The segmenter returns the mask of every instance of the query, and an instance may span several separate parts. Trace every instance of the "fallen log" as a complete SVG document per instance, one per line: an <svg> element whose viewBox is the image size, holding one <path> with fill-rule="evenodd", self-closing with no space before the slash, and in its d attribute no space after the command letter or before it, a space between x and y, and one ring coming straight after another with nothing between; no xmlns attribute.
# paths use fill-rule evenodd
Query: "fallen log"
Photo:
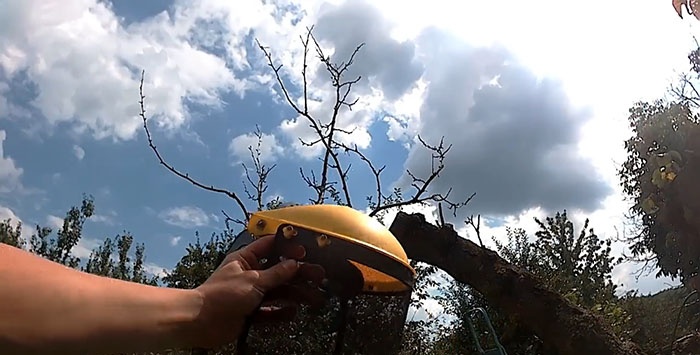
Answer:
<svg viewBox="0 0 700 355"><path fill-rule="evenodd" d="M495 252L480 246L460 236L450 227L438 227L427 222L422 214L407 214L400 211L389 228L403 246L409 258L436 266L444 271L460 282L466 283L481 293L491 305L515 317L535 334L546 344L560 354L573 355L603 354L616 355L639 355L644 354L636 344L621 340L601 318L590 312L573 304L558 294L549 290L532 274L509 263Z"/></svg>

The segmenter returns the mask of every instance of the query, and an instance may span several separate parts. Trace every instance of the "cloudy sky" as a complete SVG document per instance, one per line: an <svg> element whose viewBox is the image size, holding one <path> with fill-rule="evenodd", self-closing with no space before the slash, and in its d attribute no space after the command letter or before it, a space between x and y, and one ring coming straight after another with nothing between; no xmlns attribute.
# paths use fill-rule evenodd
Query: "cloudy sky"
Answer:
<svg viewBox="0 0 700 355"><path fill-rule="evenodd" d="M679 19L668 1L592 1L567 4L551 0L454 3L446 0L409 3L393 0L375 2L306 0L250 1L197 0L193 1L0 0L0 217L55 227L69 207L79 203L83 193L95 196L97 215L87 225L86 238L76 252L82 255L101 240L127 229L146 245L148 261L153 269L173 267L196 232L206 236L223 228L222 208L232 214L240 213L229 198L200 190L164 170L149 150L139 116L139 77L145 69L146 108L157 146L168 162L202 181L243 194L241 163L249 162L248 146L257 142L253 133L257 124L263 133L262 162L277 165L270 178L269 197L280 196L289 201L304 201L312 195L298 175L299 168L318 169L318 149L301 146L299 137L312 140L313 131L282 99L255 40L270 48L295 101L300 97L302 48L299 39L307 26L315 25L315 35L326 52L344 61L359 43L365 43L347 75L363 77L354 90L358 105L340 117L339 124L353 133L339 138L355 144L379 164L387 166L383 179L387 189L406 184L405 168L422 175L430 170L430 156L415 143L417 134L433 145L443 137L453 145L443 177L434 184L434 193L453 188L452 196L478 195L463 213L482 213L487 220L486 237L502 235L505 224L533 229L532 217L567 208L579 221L588 216L599 235L610 238L623 231L625 208L614 171L624 159L623 141L627 137L626 112L634 101L660 98L685 65L697 28L693 21ZM311 113L326 121L333 106L327 76L313 59L308 75ZM622 265L615 272L616 280L645 293L664 288L675 281L648 277L636 282L631 273L636 265ZM365 196L373 192L373 177L357 161L351 173L351 193L357 208L364 209Z"/></svg>

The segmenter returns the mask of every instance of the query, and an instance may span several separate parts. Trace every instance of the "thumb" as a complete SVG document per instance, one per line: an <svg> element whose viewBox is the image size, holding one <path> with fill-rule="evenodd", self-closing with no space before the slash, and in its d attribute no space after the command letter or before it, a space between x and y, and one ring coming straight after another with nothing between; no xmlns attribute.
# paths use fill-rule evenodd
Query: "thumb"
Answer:
<svg viewBox="0 0 700 355"><path fill-rule="evenodd" d="M292 259L287 259L273 266L268 269L259 271L258 287L264 292L266 292L283 284L293 279L299 269L299 265L297 261Z"/></svg>

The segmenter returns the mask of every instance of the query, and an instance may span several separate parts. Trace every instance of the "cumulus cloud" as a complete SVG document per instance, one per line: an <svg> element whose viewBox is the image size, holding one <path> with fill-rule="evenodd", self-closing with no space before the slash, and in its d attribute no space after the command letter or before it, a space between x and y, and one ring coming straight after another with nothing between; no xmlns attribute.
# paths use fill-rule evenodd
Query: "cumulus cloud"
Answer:
<svg viewBox="0 0 700 355"><path fill-rule="evenodd" d="M71 253L75 256L83 260L89 258L93 250L98 247L103 243L103 240L91 238L82 237L76 245L71 249Z"/></svg>
<svg viewBox="0 0 700 355"><path fill-rule="evenodd" d="M165 223L182 228L194 228L208 225L209 221L209 216L201 208L193 206L183 206L181 207L176 207L163 211L159 215L160 217Z"/></svg>
<svg viewBox="0 0 700 355"><path fill-rule="evenodd" d="M61 229L64 223L64 219L53 215L48 215L46 219L47 226L51 228L53 231L57 231Z"/></svg>
<svg viewBox="0 0 700 355"><path fill-rule="evenodd" d="M411 88L416 85L416 81L423 75L424 64L415 57L415 44L411 41L397 41L391 36L394 25L380 12L378 8L366 1L346 1L339 5L324 4L319 12L316 28L316 36L320 41L332 44L334 51L333 55L340 61L350 57L352 53L359 44L364 43L360 53L355 59L347 74L348 79L360 76L365 78L365 84L381 89L386 98L393 101L401 97Z"/></svg>
<svg viewBox="0 0 700 355"><path fill-rule="evenodd" d="M249 133L247 134L243 134L233 138L229 145L229 153L237 159L237 163L250 161L251 157L250 147L254 152L259 151L261 163L267 163L275 161L278 155L282 153L283 149L275 136L271 134L261 133L259 138L255 133Z"/></svg>
<svg viewBox="0 0 700 355"><path fill-rule="evenodd" d="M83 148L77 145L74 145L73 148L73 152L75 156L78 160L82 160L84 157L85 156L85 152Z"/></svg>
<svg viewBox="0 0 700 355"><path fill-rule="evenodd" d="M34 94L30 104L52 125L66 122L80 132L88 132L99 138L130 139L139 130L138 83L141 69L146 69L147 110L159 125L166 128L178 128L189 118L186 104L194 103L216 107L220 106L220 92L233 91L242 94L251 84L242 74L249 68L246 49L252 29L261 29L259 35L265 39L281 39L285 44L282 34L292 35L291 31L284 31L285 26L291 26L294 19L272 4L253 2L244 4L207 0L175 3L170 10L144 20L126 25L114 14L108 2L93 0L7 2L0 13L0 97L7 86L18 85L17 77L25 78ZM7 112L6 96L0 104Z"/></svg>
<svg viewBox="0 0 700 355"><path fill-rule="evenodd" d="M14 160L10 156L6 156L3 146L4 142L7 137L6 131L0 129L0 193L4 193L9 192L21 187L20 179L23 173L23 169L17 166Z"/></svg>
<svg viewBox="0 0 700 355"><path fill-rule="evenodd" d="M436 28L424 29L417 38L399 41L392 36L393 24L369 3L345 1L340 5L323 5L318 12L316 35L337 61L345 60L359 43L366 43L348 73L348 80L362 74L365 80L358 84L356 93L365 106L340 116L341 127L352 125L356 132L347 141L368 147L371 142L370 127L380 118L389 124L389 139L402 140L411 145L405 167L418 174L429 173L433 162L429 153L416 144L415 138L418 133L429 143L435 144L443 137L453 146L446 162L447 168L433 186L436 192L452 188L452 196L467 196L475 191L477 195L470 207L479 213L495 216L516 215L531 208L541 207L547 210L557 210L565 208L592 211L601 207L601 201L612 192L608 182L604 181L591 162L580 154L580 131L591 118L590 111L577 109L572 105L559 82L537 76L503 47L474 47ZM315 91L310 111L321 117L331 117L327 113L332 111L332 93L324 92L323 68L319 68L311 81ZM313 134L302 117L283 121L281 128L290 138L312 140ZM297 152L308 158L315 156L321 148L313 150L298 146ZM405 176L397 185L408 186L409 179Z"/></svg>
<svg viewBox="0 0 700 355"><path fill-rule="evenodd" d="M415 56L415 44L410 41L398 41L391 37L392 24L373 6L363 1L346 1L339 5L324 3L314 15L315 28L314 33L326 56L330 56L333 63L339 66L348 61L359 44L365 43L343 75L341 81L350 81L362 77L354 86L345 102L356 102L351 111L343 106L334 118L336 94L326 67L313 57L314 47L310 50L307 76L309 113L322 125L330 123L335 117L337 127L341 129L335 137L338 142L350 145L356 145L361 149L369 148L372 140L370 127L387 112L392 112L396 109L395 104L415 89L424 70L423 65ZM314 158L324 150L320 143L310 148L299 141L312 142L319 138L303 114L282 121L280 128L288 138L297 154L306 159ZM300 90L289 90L298 106L303 110L304 101ZM289 73L289 79L297 85L291 89L304 85L298 73ZM301 66L295 65L296 71L301 72Z"/></svg>
<svg viewBox="0 0 700 355"><path fill-rule="evenodd" d="M162 277L166 276L169 271L168 269L162 266L156 264L150 263L146 263L145 262L144 267L145 272L151 275L157 276L162 278Z"/></svg>
<svg viewBox="0 0 700 355"><path fill-rule="evenodd" d="M601 201L612 192L611 187L599 176L591 162L580 156L578 146L581 127L590 119L590 113L572 108L559 82L539 78L525 67L504 49L492 47L473 48L437 30L426 30L419 39L421 53L429 63L424 78L427 83L424 100L420 110L420 134L429 143L435 144L443 137L453 146L446 162L447 169L433 186L437 192L453 188L453 196L467 196L473 192L478 193L470 207L481 214L507 216L538 206L550 210L574 208L592 211L601 207ZM433 162L429 153L418 145L414 145L404 166L419 174L429 173ZM399 183L407 184L408 176Z"/></svg>

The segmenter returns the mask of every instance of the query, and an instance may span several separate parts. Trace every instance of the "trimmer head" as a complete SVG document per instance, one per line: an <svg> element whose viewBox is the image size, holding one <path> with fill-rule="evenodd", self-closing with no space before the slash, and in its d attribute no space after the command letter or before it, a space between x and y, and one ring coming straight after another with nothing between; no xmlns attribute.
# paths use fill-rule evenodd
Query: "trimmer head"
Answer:
<svg viewBox="0 0 700 355"><path fill-rule="evenodd" d="M321 265L325 270L331 292L338 297L351 297L361 293L378 294L395 294L409 291L413 286L415 274L402 247L388 229L374 219L360 212L348 207L336 205L309 205L289 207L254 213L250 219L247 229L254 238L274 234L277 251L281 252L287 244L303 245L306 250L306 257L301 261ZM278 262L271 257L269 262Z"/></svg>
<svg viewBox="0 0 700 355"><path fill-rule="evenodd" d="M410 266L407 255L400 244L387 228L374 219L352 208L336 205L296 205L273 210L261 211L252 214L247 227L235 240L230 252L237 250L263 236L275 234L275 255L270 256L262 265L267 268L279 262L283 251L290 245L302 245L306 251L306 256L301 261L322 266L325 270L326 282L323 287L332 296L338 297L341 301L342 328L336 340L336 353L340 352L343 339L344 322L348 301L359 294L394 295L411 292L416 276L415 270ZM244 352L248 328L239 339L239 353Z"/></svg>

